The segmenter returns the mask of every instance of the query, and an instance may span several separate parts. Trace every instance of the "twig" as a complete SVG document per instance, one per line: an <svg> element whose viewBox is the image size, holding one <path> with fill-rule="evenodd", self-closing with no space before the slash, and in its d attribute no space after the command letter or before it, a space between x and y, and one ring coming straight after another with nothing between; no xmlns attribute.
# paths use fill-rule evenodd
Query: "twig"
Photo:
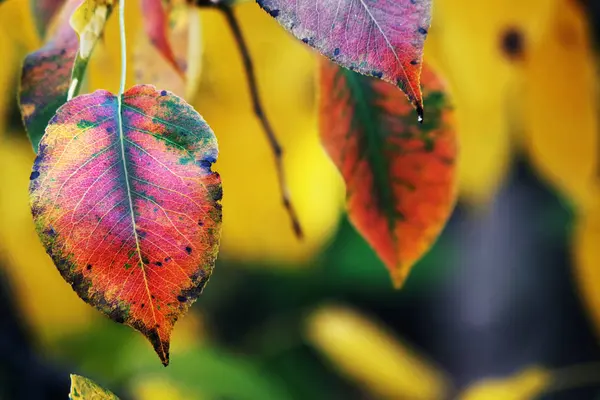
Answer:
<svg viewBox="0 0 600 400"><path fill-rule="evenodd" d="M265 113L260 99L254 67L249 50L236 17L230 3L225 1L196 0L192 2L199 7L208 7L215 8L222 12L226 19L227 23L233 34L239 51L241 55L253 106L253 110L256 116L259 120L267 137L270 146L274 156L281 195L283 205L289 215L296 238L302 239L303 235L302 229L296 212L291 200L290 192L287 183L283 163L283 150Z"/></svg>

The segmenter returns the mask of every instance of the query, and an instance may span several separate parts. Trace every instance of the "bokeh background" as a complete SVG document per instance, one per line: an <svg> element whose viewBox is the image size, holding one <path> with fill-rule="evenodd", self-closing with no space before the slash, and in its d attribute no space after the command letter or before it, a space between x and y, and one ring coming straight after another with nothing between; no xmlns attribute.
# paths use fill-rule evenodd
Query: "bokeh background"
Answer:
<svg viewBox="0 0 600 400"><path fill-rule="evenodd" d="M140 334L110 321L82 302L60 276L37 239L29 212L27 189L33 153L23 131L15 98L20 65L24 55L40 45L28 0L9 0L0 7L0 399L66 399L70 373L82 374L111 389L123 399L228 399L232 400L295 399L463 399L467 400L600 399L600 145L597 38L600 31L600 4L595 0L434 0L434 16L424 56L446 81L456 106L461 150L459 170L460 197L456 210L436 245L415 267L402 291L394 290L384 266L345 218L343 182L319 145L316 109L318 55L288 35L253 2L235 8L250 47L266 111L285 149L285 162L290 186L307 238L297 242L280 202L272 155L252 110L240 57L224 19L217 11L201 11L194 56L203 62L189 97L217 134L221 153L216 168L222 175L224 220L222 247L215 272L199 301L175 327L170 366L165 369ZM117 22L113 18L89 68L89 88L102 87L114 91L119 84ZM137 2L128 1L128 30L135 33L141 25ZM163 78L146 74L150 84ZM131 67L129 84L137 79Z"/></svg>

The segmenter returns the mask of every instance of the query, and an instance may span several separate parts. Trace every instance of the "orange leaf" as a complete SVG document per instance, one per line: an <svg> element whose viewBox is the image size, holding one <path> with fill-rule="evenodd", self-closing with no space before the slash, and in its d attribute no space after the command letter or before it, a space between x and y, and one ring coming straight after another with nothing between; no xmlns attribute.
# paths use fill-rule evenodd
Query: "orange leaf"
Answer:
<svg viewBox="0 0 600 400"><path fill-rule="evenodd" d="M413 264L428 250L439 234L451 212L455 199L455 160L457 148L451 113L440 83L428 68L423 69L423 86L425 103L429 111L424 124L418 124L411 114L411 106L392 85L342 69L324 60L321 78L321 137L325 148L343 176L347 187L347 206L351 221L379 255L389 269L396 287L401 286Z"/></svg>

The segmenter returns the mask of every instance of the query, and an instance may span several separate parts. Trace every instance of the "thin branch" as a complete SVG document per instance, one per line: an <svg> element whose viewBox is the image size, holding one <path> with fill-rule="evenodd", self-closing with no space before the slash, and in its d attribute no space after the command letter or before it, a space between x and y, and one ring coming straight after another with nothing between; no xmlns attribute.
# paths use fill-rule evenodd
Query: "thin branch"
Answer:
<svg viewBox="0 0 600 400"><path fill-rule="evenodd" d="M267 137L274 156L282 200L284 206L289 215L295 235L300 239L304 236L302 230L296 211L291 201L290 191L287 185L283 162L283 150L277 139L272 127L264 111L259 95L256 77L252 60L246 43L242 33L237 19L230 5L221 2L212 5L223 13L234 36L237 46L242 58L255 115L259 120Z"/></svg>

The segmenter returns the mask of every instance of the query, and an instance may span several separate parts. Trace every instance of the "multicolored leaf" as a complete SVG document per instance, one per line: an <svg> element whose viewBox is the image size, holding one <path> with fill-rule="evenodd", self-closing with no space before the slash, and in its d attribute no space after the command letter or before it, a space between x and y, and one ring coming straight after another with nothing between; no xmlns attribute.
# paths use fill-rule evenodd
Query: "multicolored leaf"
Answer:
<svg viewBox="0 0 600 400"><path fill-rule="evenodd" d="M351 72L324 61L321 72L320 128L323 145L345 180L347 192L347 206L350 220L375 250L388 268L397 287L401 286L414 262L426 252L438 236L451 212L455 201L455 163L457 146L451 110L446 100L442 86L430 69L423 68L424 100L431 110L429 118L422 125L410 117L410 107L393 87L383 82Z"/></svg>
<svg viewBox="0 0 600 400"><path fill-rule="evenodd" d="M219 175L210 166L216 161L218 150L213 132L193 108L175 95L146 85L136 85L119 97L102 90L76 97L58 110L40 144L40 150L31 174L30 193L32 210L38 235L61 273L81 298L115 320L137 329L149 339L163 363L168 365L170 333L175 322L199 296L213 269L220 238L222 193Z"/></svg>
<svg viewBox="0 0 600 400"><path fill-rule="evenodd" d="M60 13L57 30L44 46L39 50L28 55L25 59L22 72L19 96L20 106L23 119L28 135L35 151L48 123L58 108L66 102L72 81L77 83L71 90L75 94L82 80L87 62L74 63L80 48L77 34L70 25L71 16L77 10L76 22L81 34L85 36L81 46L85 53L91 52L95 40L90 41L89 32L101 32L110 10L112 1L94 0L68 0Z"/></svg>
<svg viewBox="0 0 600 400"><path fill-rule="evenodd" d="M424 42L430 25L431 0L325 0L320 2L304 0L257 0L258 4L296 37L317 50L328 58L342 66L366 75L370 75L399 86L415 106L421 119L423 104L420 83L421 65Z"/></svg>
<svg viewBox="0 0 600 400"><path fill-rule="evenodd" d="M150 40L160 53L169 63L173 68L182 75L184 74L176 60L173 50L169 41L168 28L168 11L163 7L162 0L140 0L142 9L144 16L144 23L146 32Z"/></svg>
<svg viewBox="0 0 600 400"><path fill-rule="evenodd" d="M119 400L118 397L108 390L100 386L91 380L82 376L71 374L71 386L69 396L69 400Z"/></svg>

